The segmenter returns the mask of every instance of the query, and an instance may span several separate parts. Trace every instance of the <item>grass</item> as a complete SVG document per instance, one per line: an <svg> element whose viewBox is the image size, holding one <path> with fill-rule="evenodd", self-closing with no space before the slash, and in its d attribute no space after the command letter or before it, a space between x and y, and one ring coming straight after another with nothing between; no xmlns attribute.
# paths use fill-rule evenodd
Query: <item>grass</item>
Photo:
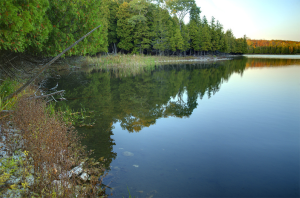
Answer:
<svg viewBox="0 0 300 198"><path fill-rule="evenodd" d="M124 55L116 54L118 55L113 55L93 57L86 56L81 62L81 66L86 72L90 72L95 69L102 70L106 70L110 69L114 71L119 73L119 76L123 76L129 74L138 74L144 71L150 71L156 66L171 64L181 64L187 62L192 62L199 61L199 57L189 56L184 57L176 56L157 56L135 55L128 55L122 54ZM205 56L205 60L215 60L216 57L210 56Z"/></svg>
<svg viewBox="0 0 300 198"><path fill-rule="evenodd" d="M14 80L8 79L7 79L3 81L2 82L0 85L0 120L5 117L9 115L8 113L4 113L4 116L2 112L5 111L9 111L14 109L18 100L24 95L28 94L32 94L34 92L30 89L28 89L24 91L17 96L5 101L3 99L12 93L20 87L22 86L22 83Z"/></svg>

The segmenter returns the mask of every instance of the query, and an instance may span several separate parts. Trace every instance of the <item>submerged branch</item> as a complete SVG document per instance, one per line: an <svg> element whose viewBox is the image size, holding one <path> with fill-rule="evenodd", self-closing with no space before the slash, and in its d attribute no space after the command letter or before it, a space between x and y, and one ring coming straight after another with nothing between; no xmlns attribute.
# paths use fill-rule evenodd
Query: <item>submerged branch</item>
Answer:
<svg viewBox="0 0 300 198"><path fill-rule="evenodd" d="M61 91L54 92L50 94L38 96L34 96L27 98L30 99L35 99L47 97L52 96L57 94L61 94L61 93L65 92L65 90L61 90Z"/></svg>

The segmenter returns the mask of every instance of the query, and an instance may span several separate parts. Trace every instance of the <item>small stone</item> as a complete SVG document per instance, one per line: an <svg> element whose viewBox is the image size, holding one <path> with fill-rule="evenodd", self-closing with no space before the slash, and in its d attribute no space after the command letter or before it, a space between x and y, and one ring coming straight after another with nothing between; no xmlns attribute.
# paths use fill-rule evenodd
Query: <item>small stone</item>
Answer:
<svg viewBox="0 0 300 198"><path fill-rule="evenodd" d="M68 188L71 188L72 187L71 184L68 183L70 182L58 180L54 180L52 183L54 184L52 185L58 186L56 187L61 188L65 186Z"/></svg>
<svg viewBox="0 0 300 198"><path fill-rule="evenodd" d="M10 185L17 184L21 181L22 177L18 177L18 178L14 176L11 176L8 181L5 182Z"/></svg>
<svg viewBox="0 0 300 198"><path fill-rule="evenodd" d="M80 164L79 166L78 166L74 168L70 171L71 173L76 175L76 176L82 173L83 171L82 167L81 166Z"/></svg>
<svg viewBox="0 0 300 198"><path fill-rule="evenodd" d="M87 173L83 173L80 175L80 179L84 180L82 181L87 181L87 180L89 176Z"/></svg>
<svg viewBox="0 0 300 198"><path fill-rule="evenodd" d="M34 176L32 175L30 175L26 177L26 183L30 186L32 186L34 183Z"/></svg>

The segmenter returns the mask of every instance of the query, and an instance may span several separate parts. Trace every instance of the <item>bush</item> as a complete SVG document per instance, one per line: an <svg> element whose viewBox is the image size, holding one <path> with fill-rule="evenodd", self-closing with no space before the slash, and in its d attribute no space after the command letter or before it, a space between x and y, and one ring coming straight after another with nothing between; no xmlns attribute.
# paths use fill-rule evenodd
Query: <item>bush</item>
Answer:
<svg viewBox="0 0 300 198"><path fill-rule="evenodd" d="M80 139L73 127L68 127L57 114L50 115L46 110L46 102L39 100L29 100L24 97L18 102L12 117L13 128L19 128L20 135L11 135L8 133L9 125L7 121L3 120L2 127L6 129L6 141L9 151L13 151L21 147L21 150L26 150L29 159L32 159L34 181L29 191L24 191L24 196L50 197L91 197L104 196L104 189L101 188L102 182L101 175L103 179L104 169L100 163L89 157L84 147L80 143ZM15 146L14 142L18 142L18 147Z"/></svg>

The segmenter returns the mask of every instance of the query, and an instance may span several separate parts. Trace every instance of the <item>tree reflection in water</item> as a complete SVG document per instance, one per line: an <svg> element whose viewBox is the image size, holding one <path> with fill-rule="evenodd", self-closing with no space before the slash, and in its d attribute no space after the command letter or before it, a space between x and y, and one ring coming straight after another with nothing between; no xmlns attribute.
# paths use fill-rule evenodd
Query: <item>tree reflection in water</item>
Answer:
<svg viewBox="0 0 300 198"><path fill-rule="evenodd" d="M95 71L88 73L78 72L63 76L58 81L59 89L66 90L65 97L69 100L58 103L59 106L65 103L71 108L75 110L84 107L96 112L96 125L92 128L78 128L79 133L84 133L87 137L82 141L89 149L93 149L95 157L99 158L103 157L107 159L105 166L109 169L110 162L116 158L116 154L113 150L114 141L112 138L113 123L120 122L121 127L129 132L140 132L143 128L155 124L157 119L172 116L182 118L190 116L198 104L197 102L198 96L201 100L206 94L209 98L220 90L222 83L227 81L233 73L238 73L242 75L247 63L247 58L242 58L236 60L213 63L191 64L171 66L158 66L152 71L143 71L140 75L121 77L120 71ZM58 82L56 81L49 82L49 87Z"/></svg>

